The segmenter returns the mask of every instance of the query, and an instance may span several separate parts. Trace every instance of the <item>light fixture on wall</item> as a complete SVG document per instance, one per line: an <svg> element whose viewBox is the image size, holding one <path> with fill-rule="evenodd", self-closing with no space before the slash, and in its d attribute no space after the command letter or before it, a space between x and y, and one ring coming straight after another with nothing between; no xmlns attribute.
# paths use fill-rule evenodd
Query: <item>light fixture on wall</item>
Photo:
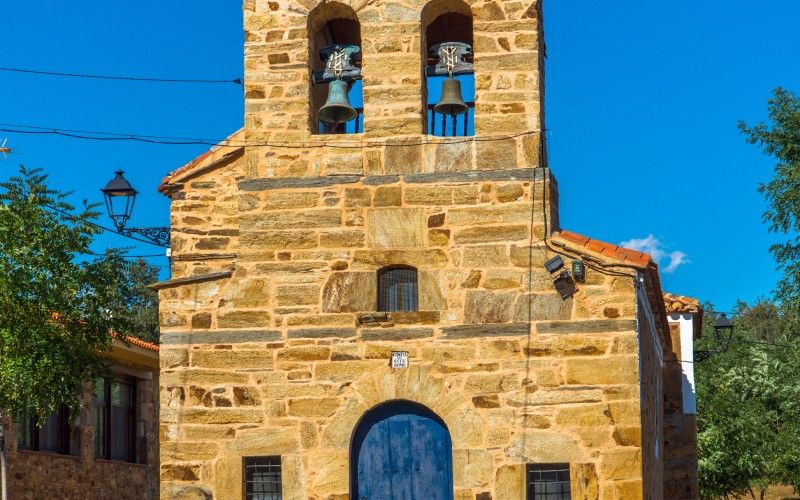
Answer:
<svg viewBox="0 0 800 500"><path fill-rule="evenodd" d="M104 195L107 211L118 233L128 236L138 235L142 237L156 245L168 248L170 247L170 227L151 227L127 228L126 225L132 215L136 197L138 193L124 176L123 170L117 170L114 176L101 191Z"/></svg>
<svg viewBox="0 0 800 500"><path fill-rule="evenodd" d="M550 273L553 278L553 283L556 290L559 294L561 298L565 300L571 297L577 291L575 282L569 272L564 267L564 261L560 256L556 256L546 261L544 265L546 270Z"/></svg>

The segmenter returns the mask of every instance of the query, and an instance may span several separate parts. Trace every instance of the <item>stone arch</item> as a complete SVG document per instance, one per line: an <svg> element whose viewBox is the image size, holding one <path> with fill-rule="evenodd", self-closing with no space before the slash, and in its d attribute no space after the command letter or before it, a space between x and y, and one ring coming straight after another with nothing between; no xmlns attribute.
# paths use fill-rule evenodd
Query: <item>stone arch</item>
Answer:
<svg viewBox="0 0 800 500"><path fill-rule="evenodd" d="M317 112L320 106L325 103L327 95L327 85L313 84L310 73L324 69L326 63L319 58L319 49L332 44L344 44L362 46L361 35L361 24L355 10L347 3L337 1L323 2L318 3L308 14L307 21L309 82L309 128L312 133L317 133ZM360 67L360 59L356 62Z"/></svg>
<svg viewBox="0 0 800 500"><path fill-rule="evenodd" d="M352 498L358 498L357 494L360 490L359 483L362 479L360 455L367 450L367 456L377 451L386 458L393 454L386 447L382 438L388 435L389 421L396 420L405 431L400 433L407 445L403 447L407 450L417 450L417 453L407 451L407 471L398 473L398 478L408 486L412 482L416 483L415 488L421 488L428 492L427 487L433 487L446 497L452 498L452 454L453 446L450 433L446 424L438 415L425 405L402 399L396 399L381 403L364 414L353 430L349 455L350 463L350 490ZM437 473L428 473L427 478L418 476L419 469L410 463L419 458L417 466L424 470L430 466L436 467ZM409 429L408 425L418 425L417 429L425 429L420 433Z"/></svg>
<svg viewBox="0 0 800 500"><path fill-rule="evenodd" d="M428 408L442 419L450 432L453 440L466 446L476 446L480 445L482 420L471 408L469 402L461 393L449 390L444 381L434 375L430 366L411 366L406 369L394 370L386 366L366 373L351 385L350 392L351 396L331 418L328 425L322 432L322 446L349 450L353 431L366 413L387 401L404 400L419 404Z"/></svg>

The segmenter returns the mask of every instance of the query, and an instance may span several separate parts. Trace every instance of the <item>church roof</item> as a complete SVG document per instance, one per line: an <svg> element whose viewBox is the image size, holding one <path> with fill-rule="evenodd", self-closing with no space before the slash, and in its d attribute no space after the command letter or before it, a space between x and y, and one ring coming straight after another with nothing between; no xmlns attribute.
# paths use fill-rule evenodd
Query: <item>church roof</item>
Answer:
<svg viewBox="0 0 800 500"><path fill-rule="evenodd" d="M224 160L234 155L240 155L243 151L243 146L231 146L227 143L242 144L245 137L244 128L241 128L233 133L205 152L179 168L173 171L164 177L158 191L165 194L169 192L170 188L179 183L186 178L208 168L213 168L220 160Z"/></svg>

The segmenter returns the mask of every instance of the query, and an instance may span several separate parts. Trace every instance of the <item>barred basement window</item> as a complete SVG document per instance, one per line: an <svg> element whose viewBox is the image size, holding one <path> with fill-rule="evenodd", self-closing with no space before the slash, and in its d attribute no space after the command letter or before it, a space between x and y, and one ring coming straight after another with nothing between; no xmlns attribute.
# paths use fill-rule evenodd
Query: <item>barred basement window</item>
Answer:
<svg viewBox="0 0 800 500"><path fill-rule="evenodd" d="M281 460L280 456L268 456L264 457L243 457L244 496L245 500L281 500L282 496L281 473Z"/></svg>
<svg viewBox="0 0 800 500"><path fill-rule="evenodd" d="M396 311L418 311L418 295L417 272L415 268L407 266L393 266L382 269L378 271L378 310L387 312Z"/></svg>
<svg viewBox="0 0 800 500"><path fill-rule="evenodd" d="M571 496L570 489L570 481L569 464L565 463L559 464L528 464L526 472L527 496L527 500L570 500Z"/></svg>

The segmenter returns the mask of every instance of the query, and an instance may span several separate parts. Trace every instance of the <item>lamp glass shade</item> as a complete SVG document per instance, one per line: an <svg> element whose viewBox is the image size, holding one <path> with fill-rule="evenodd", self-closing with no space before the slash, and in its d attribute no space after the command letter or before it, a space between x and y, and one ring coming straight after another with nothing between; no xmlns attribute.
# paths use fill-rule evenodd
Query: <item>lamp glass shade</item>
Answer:
<svg viewBox="0 0 800 500"><path fill-rule="evenodd" d="M717 320L714 326L714 329L719 332L720 331L730 330L733 329L733 321L724 314L722 314Z"/></svg>
<svg viewBox="0 0 800 500"><path fill-rule="evenodd" d="M107 211L117 230L121 231L131 216L134 205L137 192L125 178L124 178L122 169L115 172L115 177L109 181L105 187L101 190L104 195Z"/></svg>

